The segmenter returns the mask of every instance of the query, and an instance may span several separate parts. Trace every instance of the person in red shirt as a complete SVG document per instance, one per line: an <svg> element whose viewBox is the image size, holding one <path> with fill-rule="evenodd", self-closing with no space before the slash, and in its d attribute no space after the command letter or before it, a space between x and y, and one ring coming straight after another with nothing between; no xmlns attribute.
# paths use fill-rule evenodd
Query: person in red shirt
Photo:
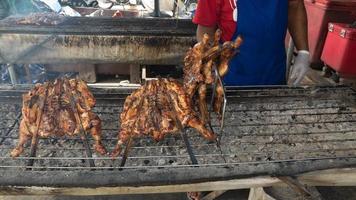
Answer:
<svg viewBox="0 0 356 200"><path fill-rule="evenodd" d="M298 51L298 55L295 59L291 75L291 80L294 85L298 85L303 78L309 67L309 56L307 36L307 18L303 0L203 0L198 0L198 6L193 19L193 23L198 24L197 33L197 39L199 42L205 32L212 36L218 27L222 32L222 42L233 40L239 35L243 36L244 40L240 50L240 54L234 57L230 63L230 70L224 79L225 85L281 85L286 83L286 60L284 40L286 36L287 26Z"/></svg>

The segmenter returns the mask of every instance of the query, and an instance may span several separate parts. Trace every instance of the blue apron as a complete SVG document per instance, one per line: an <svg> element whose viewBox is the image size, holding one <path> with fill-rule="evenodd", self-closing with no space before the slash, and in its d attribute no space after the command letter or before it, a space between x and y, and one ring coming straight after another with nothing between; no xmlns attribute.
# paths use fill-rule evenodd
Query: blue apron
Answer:
<svg viewBox="0 0 356 200"><path fill-rule="evenodd" d="M286 71L286 56L284 42L287 28L288 18L288 0L238 0L238 12L237 27L232 39L234 40L239 34L244 38L243 43L240 48L240 53L230 60L229 71L224 78L225 85L235 85L239 86L250 85L281 85L286 83L285 77Z"/></svg>

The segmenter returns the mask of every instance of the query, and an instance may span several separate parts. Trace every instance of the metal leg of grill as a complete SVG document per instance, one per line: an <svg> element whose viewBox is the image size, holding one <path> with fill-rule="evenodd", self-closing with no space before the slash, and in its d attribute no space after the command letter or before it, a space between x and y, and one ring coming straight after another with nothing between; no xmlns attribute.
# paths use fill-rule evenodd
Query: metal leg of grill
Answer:
<svg viewBox="0 0 356 200"><path fill-rule="evenodd" d="M154 0L154 17L160 17L160 9L159 0Z"/></svg>
<svg viewBox="0 0 356 200"><path fill-rule="evenodd" d="M8 67L9 74L10 76L11 84L15 84L14 85L18 83L17 77L16 73L14 69L15 66L13 64L9 64Z"/></svg>

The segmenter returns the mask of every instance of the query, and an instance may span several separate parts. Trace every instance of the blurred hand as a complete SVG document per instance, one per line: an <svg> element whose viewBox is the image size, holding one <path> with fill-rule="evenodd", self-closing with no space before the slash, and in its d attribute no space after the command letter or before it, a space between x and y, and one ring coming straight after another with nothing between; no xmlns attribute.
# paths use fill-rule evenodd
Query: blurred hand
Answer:
<svg viewBox="0 0 356 200"><path fill-rule="evenodd" d="M292 67L290 79L290 84L291 82L293 86L298 86L305 76L308 70L309 70L310 62L310 54L309 52L305 50L300 50L302 51L298 51L298 53L296 57L295 56L294 64Z"/></svg>

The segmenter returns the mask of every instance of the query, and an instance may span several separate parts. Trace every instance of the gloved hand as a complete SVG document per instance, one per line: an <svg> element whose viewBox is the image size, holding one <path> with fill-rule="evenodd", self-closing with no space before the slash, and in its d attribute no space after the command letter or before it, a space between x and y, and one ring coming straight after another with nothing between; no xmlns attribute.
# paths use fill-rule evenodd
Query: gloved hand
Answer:
<svg viewBox="0 0 356 200"><path fill-rule="evenodd" d="M310 63L310 54L308 51L304 50L300 50L295 58L291 73L290 80L290 81L294 87L295 86L299 85L302 80L309 69Z"/></svg>

